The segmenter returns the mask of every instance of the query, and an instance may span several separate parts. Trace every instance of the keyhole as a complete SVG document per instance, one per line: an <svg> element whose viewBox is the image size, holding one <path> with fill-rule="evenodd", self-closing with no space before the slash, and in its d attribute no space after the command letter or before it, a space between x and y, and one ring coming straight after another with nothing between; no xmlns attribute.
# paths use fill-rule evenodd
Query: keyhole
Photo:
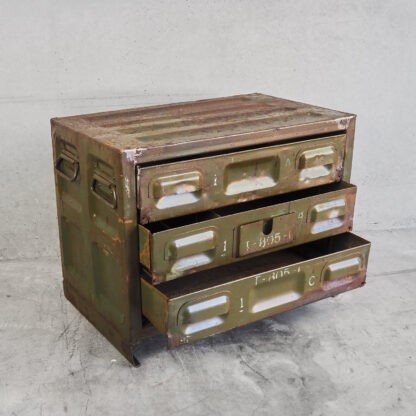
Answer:
<svg viewBox="0 0 416 416"><path fill-rule="evenodd" d="M264 235L268 235L272 232L273 224L273 220L271 219L267 219L269 220L264 220L263 226L263 230L262 230Z"/></svg>

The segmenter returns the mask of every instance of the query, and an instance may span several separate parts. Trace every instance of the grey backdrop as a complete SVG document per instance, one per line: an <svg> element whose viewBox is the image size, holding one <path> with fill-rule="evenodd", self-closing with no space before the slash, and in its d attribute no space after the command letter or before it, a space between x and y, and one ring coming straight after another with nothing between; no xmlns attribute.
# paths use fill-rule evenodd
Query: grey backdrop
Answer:
<svg viewBox="0 0 416 416"><path fill-rule="evenodd" d="M416 4L415 0L293 1L61 1L0 1L0 181L0 260L58 256L58 247L49 123L50 117L176 101L253 92L261 92L351 112L358 114L353 174L353 182L359 185L355 230L378 230L416 226L415 162L416 54Z"/></svg>

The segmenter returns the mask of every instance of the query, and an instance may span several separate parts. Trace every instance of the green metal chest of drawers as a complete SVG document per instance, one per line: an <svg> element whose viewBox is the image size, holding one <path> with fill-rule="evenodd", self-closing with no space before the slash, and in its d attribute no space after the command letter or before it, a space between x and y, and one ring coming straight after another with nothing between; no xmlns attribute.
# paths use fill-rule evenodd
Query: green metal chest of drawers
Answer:
<svg viewBox="0 0 416 416"><path fill-rule="evenodd" d="M357 187L349 183L351 170L355 123L354 115L260 94L247 95L51 119L58 215L65 296L133 365L138 363L137 348L158 330L166 335L170 347L194 341L314 301L362 286L365 281L370 243L351 233Z"/></svg>

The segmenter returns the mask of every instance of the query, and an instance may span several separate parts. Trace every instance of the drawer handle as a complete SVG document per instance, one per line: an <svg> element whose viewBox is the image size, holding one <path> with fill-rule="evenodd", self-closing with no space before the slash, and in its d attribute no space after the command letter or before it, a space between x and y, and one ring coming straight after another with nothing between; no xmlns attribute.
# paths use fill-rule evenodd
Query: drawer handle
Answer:
<svg viewBox="0 0 416 416"><path fill-rule="evenodd" d="M98 175L94 174L91 186L91 190L94 195L101 200L107 205L113 209L115 209L117 205L117 201L116 188L115 184L114 184Z"/></svg>
<svg viewBox="0 0 416 416"><path fill-rule="evenodd" d="M298 167L300 170L300 180L307 182L311 180L318 180L319 178L326 177L331 174L337 155L335 148L332 145L303 151L298 160Z"/></svg>
<svg viewBox="0 0 416 416"><path fill-rule="evenodd" d="M199 201L202 188L202 177L200 172L196 171L175 174L158 178L153 182L152 188L153 196L157 202L156 205L158 209L167 209L179 206L192 204Z"/></svg>
<svg viewBox="0 0 416 416"><path fill-rule="evenodd" d="M176 174L159 178L154 182L153 189L154 198L159 199L163 197L174 195L179 195L187 193L193 193L201 190L202 186L201 183L202 181L200 172L186 172L188 173Z"/></svg>
<svg viewBox="0 0 416 416"><path fill-rule="evenodd" d="M335 150L333 146L327 146L319 148L307 150L302 153L299 159L299 168L304 169L311 168L323 165L329 165L334 163L335 155Z"/></svg>
<svg viewBox="0 0 416 416"><path fill-rule="evenodd" d="M311 210L310 221L312 224L311 230L311 234L317 234L324 233L342 226L345 224L345 217L347 206L345 198L340 198L335 200L323 202L315 205Z"/></svg>
<svg viewBox="0 0 416 416"><path fill-rule="evenodd" d="M339 279L346 276L353 275L357 273L361 270L362 266L362 260L360 256L356 254L356 256L330 263L325 268L323 272L323 276L325 281L329 281Z"/></svg>
<svg viewBox="0 0 416 416"><path fill-rule="evenodd" d="M179 328L183 334L188 336L205 331L210 330L215 327L221 326L225 321L226 316L230 313L231 305L230 297L224 293L220 293L210 297L198 299L184 304L179 310L177 319Z"/></svg>
<svg viewBox="0 0 416 416"><path fill-rule="evenodd" d="M280 160L277 156L273 156L232 163L225 168L224 175L225 194L229 196L243 194L249 192L254 192L273 187L278 183L280 166Z"/></svg>
<svg viewBox="0 0 416 416"><path fill-rule="evenodd" d="M75 181L78 175L79 171L79 162L73 158L63 153L56 158L54 165L57 174L71 182ZM68 168L70 166L69 170L73 172L68 174L64 168Z"/></svg>
<svg viewBox="0 0 416 416"><path fill-rule="evenodd" d="M205 231L199 232L185 237L181 237L174 240L168 245L165 255L166 259L172 258L177 259L186 257L205 252L211 250L215 249L216 245L216 234L214 230L207 230Z"/></svg>

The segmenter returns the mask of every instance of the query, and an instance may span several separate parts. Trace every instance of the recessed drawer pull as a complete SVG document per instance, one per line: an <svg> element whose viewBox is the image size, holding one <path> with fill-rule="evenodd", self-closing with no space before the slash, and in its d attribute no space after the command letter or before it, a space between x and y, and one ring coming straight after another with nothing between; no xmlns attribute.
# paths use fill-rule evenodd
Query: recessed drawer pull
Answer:
<svg viewBox="0 0 416 416"><path fill-rule="evenodd" d="M302 169L311 168L313 167L329 165L334 163L335 155L335 148L332 146L323 147L309 150L302 152L299 158L299 168Z"/></svg>
<svg viewBox="0 0 416 416"><path fill-rule="evenodd" d="M155 199L158 209L168 209L184 205L192 204L198 201L200 197L200 191L202 187L202 178L200 173L196 171L159 177L153 181L152 190L153 198Z"/></svg>
<svg viewBox="0 0 416 416"><path fill-rule="evenodd" d="M215 237L215 233L213 230L203 231L204 232L195 233L191 235L173 240L168 246L166 253L166 259L175 258L173 259L181 258L189 256L210 250L214 249L216 244Z"/></svg>
<svg viewBox="0 0 416 416"><path fill-rule="evenodd" d="M310 220L312 224L311 233L315 235L321 235L335 229L342 227L345 223L345 216L348 210L346 197L335 199L312 206Z"/></svg>
<svg viewBox="0 0 416 416"><path fill-rule="evenodd" d="M220 326L224 321L224 317L230 312L230 300L228 295L224 294L220 294L210 298L197 299L182 306L178 313L178 327L180 327L183 333L189 335L208 330L214 327Z"/></svg>
<svg viewBox="0 0 416 416"><path fill-rule="evenodd" d="M336 279L347 273L355 273L359 271L362 266L362 259L358 256L356 256L351 258L339 261L334 262L327 265L324 271L323 275L325 281Z"/></svg>

